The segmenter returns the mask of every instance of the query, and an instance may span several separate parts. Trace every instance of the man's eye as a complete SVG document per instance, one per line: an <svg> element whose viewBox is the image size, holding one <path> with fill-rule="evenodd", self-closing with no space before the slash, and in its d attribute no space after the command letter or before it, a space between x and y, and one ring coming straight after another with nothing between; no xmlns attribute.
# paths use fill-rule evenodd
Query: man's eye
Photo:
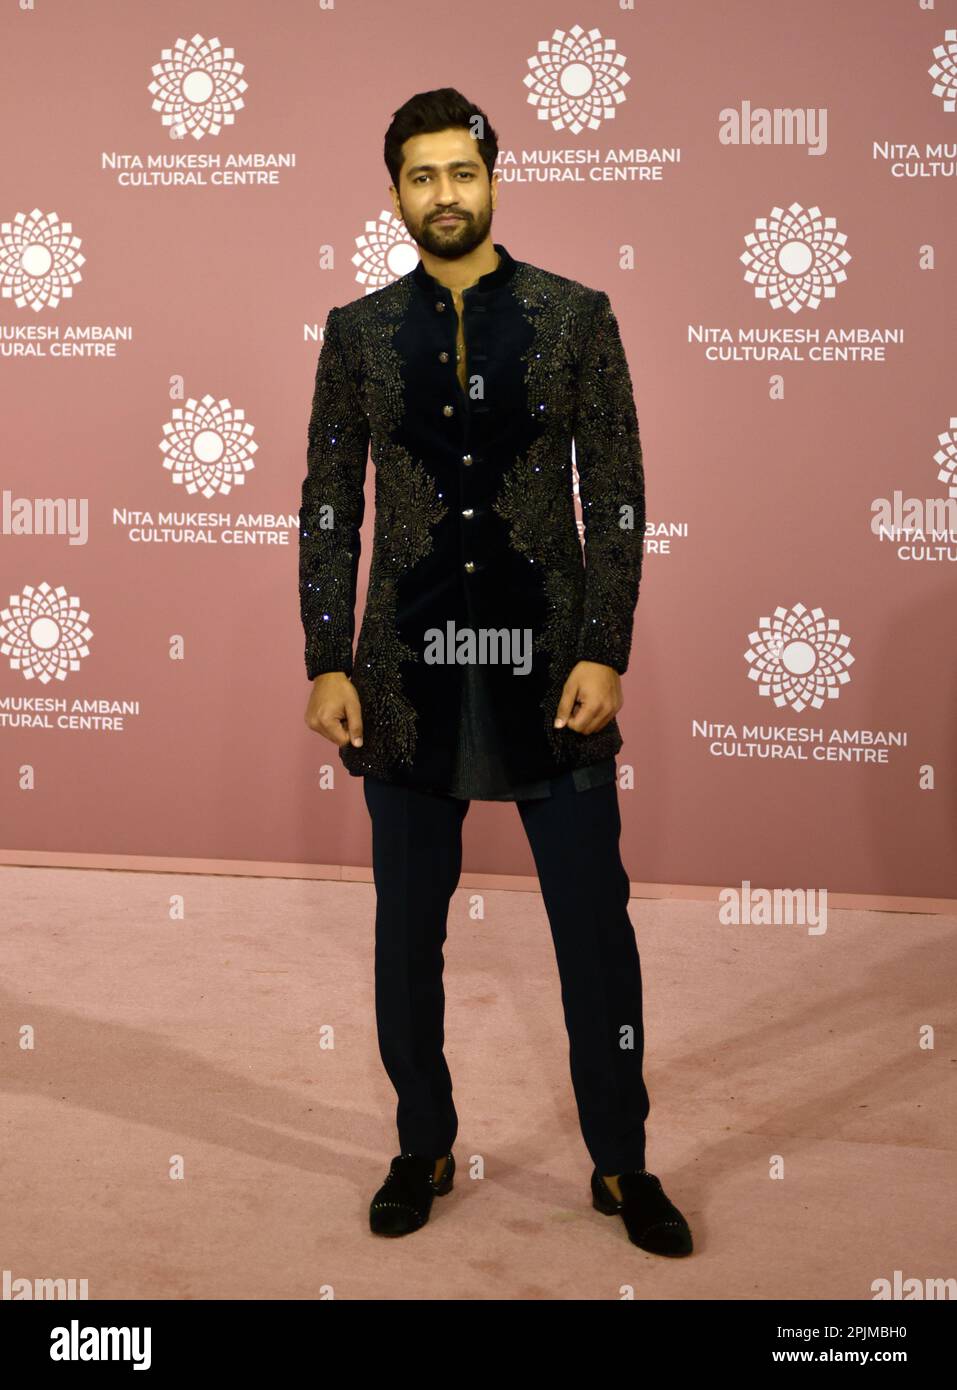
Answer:
<svg viewBox="0 0 957 1390"><path fill-rule="evenodd" d="M471 180L476 177L475 173L471 171L459 171L458 176ZM422 174L413 178L413 182L417 184L421 181L428 179L428 175Z"/></svg>

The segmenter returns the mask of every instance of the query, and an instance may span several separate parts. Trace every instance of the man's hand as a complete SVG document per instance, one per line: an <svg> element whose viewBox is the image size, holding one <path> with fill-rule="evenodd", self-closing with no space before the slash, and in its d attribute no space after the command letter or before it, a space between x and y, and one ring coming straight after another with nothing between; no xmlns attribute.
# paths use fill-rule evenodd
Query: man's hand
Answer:
<svg viewBox="0 0 957 1390"><path fill-rule="evenodd" d="M362 718L360 701L355 687L344 672L328 672L317 676L314 680L305 715L305 722L310 729L321 734L341 747L350 742L357 747L362 745Z"/></svg>
<svg viewBox="0 0 957 1390"><path fill-rule="evenodd" d="M594 662L582 661L576 664L566 680L556 714L555 727L567 727L583 734L591 734L604 728L622 707L623 701L620 675L611 667Z"/></svg>

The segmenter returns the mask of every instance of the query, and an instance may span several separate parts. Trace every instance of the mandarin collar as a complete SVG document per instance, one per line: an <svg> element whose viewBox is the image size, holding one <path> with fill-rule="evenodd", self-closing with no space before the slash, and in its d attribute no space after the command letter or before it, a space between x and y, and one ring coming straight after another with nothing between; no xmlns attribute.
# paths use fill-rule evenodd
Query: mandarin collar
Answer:
<svg viewBox="0 0 957 1390"><path fill-rule="evenodd" d="M471 296L484 294L495 290L506 284L511 278L517 266L517 262L512 258L504 245L493 242L493 246L499 256L499 263L494 270L481 276L476 283L468 288L465 293ZM420 259L411 274L414 281L424 290L431 294L437 293L451 297L451 290L444 286L428 272Z"/></svg>

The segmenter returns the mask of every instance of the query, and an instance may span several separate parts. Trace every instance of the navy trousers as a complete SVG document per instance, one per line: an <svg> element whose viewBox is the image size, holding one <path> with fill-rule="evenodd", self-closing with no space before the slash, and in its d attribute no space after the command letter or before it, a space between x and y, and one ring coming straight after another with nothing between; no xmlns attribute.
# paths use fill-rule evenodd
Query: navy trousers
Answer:
<svg viewBox="0 0 957 1390"><path fill-rule="evenodd" d="M584 1143L600 1173L609 1175L645 1167L645 1127L650 1102L642 1073L644 1045L640 961L633 927L628 915L629 881L619 853L620 819L616 782L576 792L569 773L554 781L552 796L516 802L534 858L555 949L569 1046L570 1071ZM440 1157L451 1150L459 1128L444 1047L443 953L450 900L460 880L463 825L470 802L393 784L365 775L365 796L372 822L373 869L376 892L375 947L375 997L378 1043L383 1064L398 1096L397 1123L400 1152Z"/></svg>

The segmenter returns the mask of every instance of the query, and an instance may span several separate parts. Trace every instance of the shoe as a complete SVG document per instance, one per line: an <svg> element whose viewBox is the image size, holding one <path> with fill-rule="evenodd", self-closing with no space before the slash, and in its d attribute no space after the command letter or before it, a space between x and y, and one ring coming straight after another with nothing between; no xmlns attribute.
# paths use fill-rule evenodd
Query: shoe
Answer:
<svg viewBox="0 0 957 1390"><path fill-rule="evenodd" d="M621 1214L631 1242L652 1253L669 1256L683 1256L692 1253L693 1245L690 1229L683 1215L666 1196L658 1178L645 1170L626 1172L619 1175L618 1182L622 1197L620 1202L595 1167L591 1176L592 1205L603 1214Z"/></svg>
<svg viewBox="0 0 957 1390"><path fill-rule="evenodd" d="M446 1195L452 1188L455 1166L454 1156L450 1153L445 1156L446 1164L437 1182L433 1176L437 1159L415 1154L401 1154L392 1159L389 1174L375 1195L370 1206L370 1227L373 1232L380 1235L397 1236L416 1231L428 1221L434 1196Z"/></svg>

